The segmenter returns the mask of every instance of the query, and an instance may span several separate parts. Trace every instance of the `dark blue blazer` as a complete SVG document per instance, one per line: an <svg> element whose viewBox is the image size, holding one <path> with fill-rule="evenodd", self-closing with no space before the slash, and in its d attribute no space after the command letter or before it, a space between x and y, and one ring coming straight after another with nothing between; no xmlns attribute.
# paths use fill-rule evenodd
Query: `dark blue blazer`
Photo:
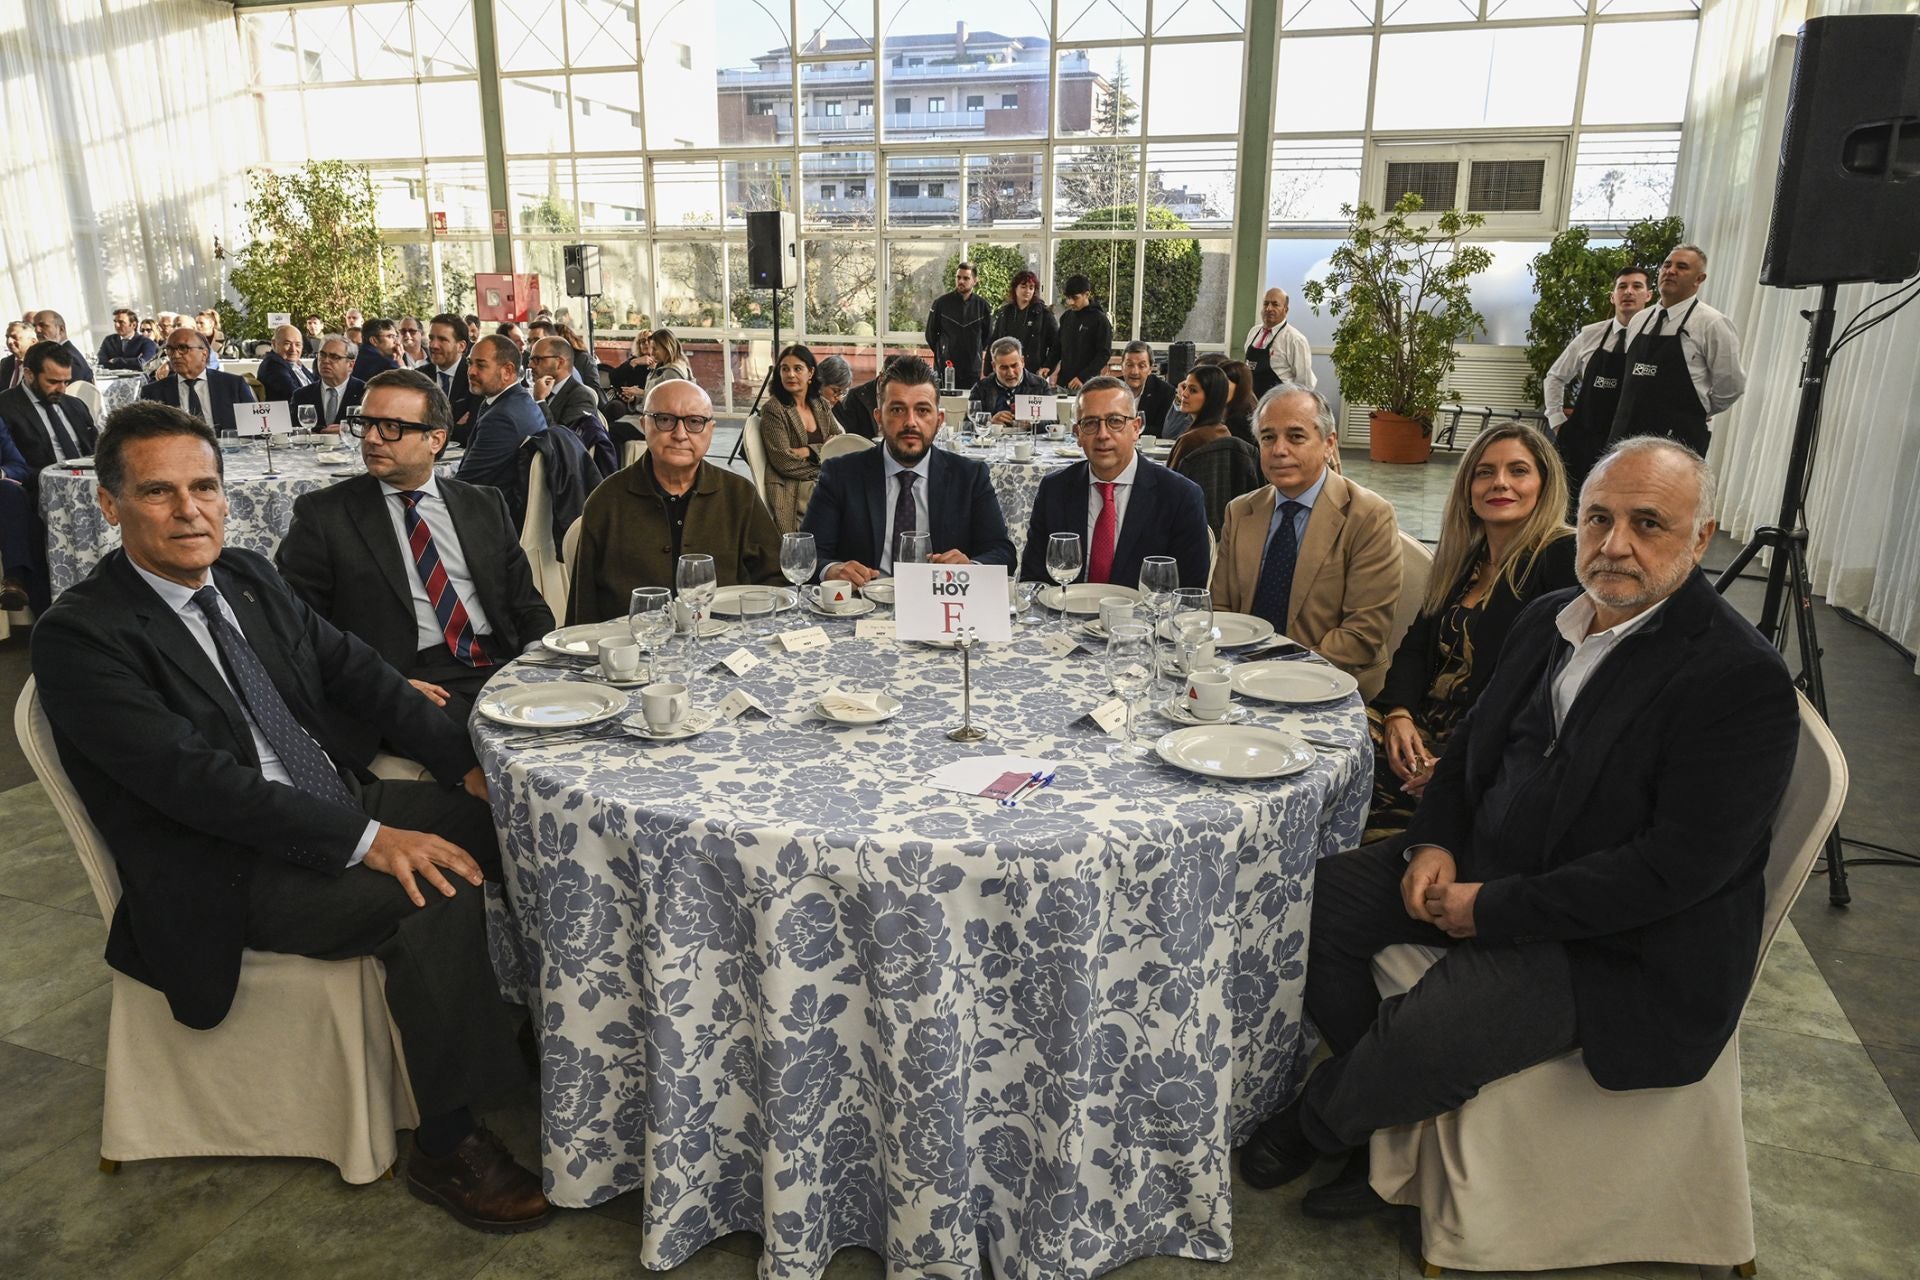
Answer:
<svg viewBox="0 0 1920 1280"><path fill-rule="evenodd" d="M1202 490L1195 482L1138 454L1139 465L1117 538L1110 582L1130 587L1137 586L1141 561L1149 555L1170 555L1178 561L1181 587L1207 586L1210 555L1209 529ZM1077 533L1082 537L1083 569L1077 581L1084 581L1091 548L1088 539L1090 464L1081 461L1043 478L1036 495L1021 563L1022 580L1049 582L1046 565L1048 539L1052 533Z"/></svg>
<svg viewBox="0 0 1920 1280"><path fill-rule="evenodd" d="M159 355L157 344L151 339L137 333L124 338L117 334L109 334L102 342L98 355L98 362L101 368L139 372L147 362Z"/></svg>
<svg viewBox="0 0 1920 1280"><path fill-rule="evenodd" d="M256 375L268 401L291 401L294 393L304 385L310 385L317 382L317 376L304 365L294 366L271 351L261 359Z"/></svg>
<svg viewBox="0 0 1920 1280"><path fill-rule="evenodd" d="M251 389L242 377L209 369L202 375L207 388L208 411L211 424L218 430L234 430L236 426L234 408L235 404L256 402ZM177 375L170 374L166 377L148 383L140 389L140 398L178 406L180 402Z"/></svg>
<svg viewBox="0 0 1920 1280"><path fill-rule="evenodd" d="M458 478L471 484L489 485L509 494L514 484L518 451L525 439L549 429L545 416L524 385L512 384L488 407L475 402L475 419L467 443L467 452L456 474Z"/></svg>
<svg viewBox="0 0 1920 1280"><path fill-rule="evenodd" d="M319 428L326 427L323 398L324 384L316 379L288 398L290 416L295 430L299 429L299 409L303 406L315 407ZM349 377L348 381L343 385L338 417L334 425L338 425L346 416L349 410L361 404L366 390L366 384L357 378Z"/></svg>
<svg viewBox="0 0 1920 1280"><path fill-rule="evenodd" d="M90 382L95 381L94 373L86 358L77 346L69 339L64 344L71 363L72 380Z"/></svg>
<svg viewBox="0 0 1920 1280"><path fill-rule="evenodd" d="M361 343L358 347L355 364L351 376L365 382L379 373L399 368L398 363L382 354L368 343Z"/></svg>
<svg viewBox="0 0 1920 1280"><path fill-rule="evenodd" d="M976 382L969 392L970 410L977 409L991 414L1013 411L1013 397L1021 395L1047 396L1050 401L1057 393L1055 388L1028 369L1024 370L1021 381L1012 388L1003 387L994 375L990 374Z"/></svg>
<svg viewBox="0 0 1920 1280"><path fill-rule="evenodd" d="M451 388L443 387L449 400L454 428L452 435L457 442L464 443L470 432L471 422L462 425L461 418L468 417L479 399L473 394L469 380L467 360L463 353L450 376ZM417 367L417 371L440 384L442 380L440 371L429 362Z"/></svg>
<svg viewBox="0 0 1920 1280"><path fill-rule="evenodd" d="M820 568L851 559L874 569L879 566L891 495L887 493L883 446L827 460L824 464L801 529L814 535ZM932 552L959 550L978 563L1012 566L1016 556L985 465L934 447L930 464L927 493Z"/></svg>

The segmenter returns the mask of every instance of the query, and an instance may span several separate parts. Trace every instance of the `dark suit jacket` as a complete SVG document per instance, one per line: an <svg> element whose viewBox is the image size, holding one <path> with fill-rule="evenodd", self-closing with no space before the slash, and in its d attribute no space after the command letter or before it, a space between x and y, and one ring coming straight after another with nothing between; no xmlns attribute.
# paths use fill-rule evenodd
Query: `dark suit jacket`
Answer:
<svg viewBox="0 0 1920 1280"><path fill-rule="evenodd" d="M261 360L256 374L267 400L291 402L294 393L304 385L312 385L318 381L317 376L302 364L297 370L275 352L269 351Z"/></svg>
<svg viewBox="0 0 1920 1280"><path fill-rule="evenodd" d="M296 498L289 530L275 553L275 563L293 590L321 616L367 643L390 665L404 673L412 671L420 648L411 587L417 571L394 533L386 504L392 501L375 477L363 474ZM537 589L502 494L442 477L436 483L453 522L474 593L491 629L492 656L503 663L555 626L550 609ZM338 716L340 736L369 755L378 747L371 724Z"/></svg>
<svg viewBox="0 0 1920 1280"><path fill-rule="evenodd" d="M1143 434L1157 436L1173 403L1173 387L1167 380L1156 373L1149 373L1137 398L1137 409L1143 419Z"/></svg>
<svg viewBox="0 0 1920 1280"><path fill-rule="evenodd" d="M1755 971L1764 902L1763 876L1774 810L1792 772L1799 710L1782 657L1695 571L1652 619L1622 640L1591 675L1554 739L1563 774L1547 808L1525 814L1545 835L1521 854L1495 855L1488 846L1506 847L1475 832L1476 806L1501 773L1510 727L1567 645L1553 621L1579 589L1546 594L1524 610L1508 635L1494 678L1449 742L1400 847L1434 844L1454 853L1459 882L1481 882L1473 910L1477 946L1552 939L1565 943L1570 963L1579 1044L1595 1083L1612 1090L1681 1086L1702 1079L1734 1031Z"/></svg>
<svg viewBox="0 0 1920 1280"><path fill-rule="evenodd" d="M801 528L814 534L819 565L823 570L832 563L853 560L878 569L892 495L887 492L882 445L825 461ZM959 550L978 563L1013 566L1016 557L985 465L933 447L927 493L932 552Z"/></svg>
<svg viewBox="0 0 1920 1280"><path fill-rule="evenodd" d="M832 411L847 433L870 439L877 439L877 379L871 379L850 388Z"/></svg>
<svg viewBox="0 0 1920 1280"><path fill-rule="evenodd" d="M311 406L316 410L317 430L326 427L324 407L324 384L316 379L307 386L292 395L289 400L289 411L295 430L299 428L299 409L303 406ZM357 378L350 377L342 387L338 414L333 425L337 425L345 419L349 410L361 404L366 390L366 384Z"/></svg>
<svg viewBox="0 0 1920 1280"><path fill-rule="evenodd" d="M516 463L522 443L529 437L547 430L549 425L543 413L523 384L510 385L488 408L477 398L474 407L476 418L468 439L466 453L457 472L459 478L471 484L490 485L508 494L513 487Z"/></svg>
<svg viewBox="0 0 1920 1280"><path fill-rule="evenodd" d="M28 466L35 472L58 461L58 452L25 385L0 392L0 418ZM75 397L63 394L56 401L83 454L90 454L95 447L98 431L87 406Z"/></svg>
<svg viewBox="0 0 1920 1280"><path fill-rule="evenodd" d="M151 338L137 333L124 339L119 334L109 334L102 342L98 355L98 362L101 368L137 372L142 370L146 362L155 358L159 353L157 345Z"/></svg>
<svg viewBox="0 0 1920 1280"><path fill-rule="evenodd" d="M365 813L263 778L239 700L188 631L117 548L51 606L33 627L32 666L63 765L113 854L124 891L110 927L106 958L115 968L164 992L176 1019L195 1028L211 1028L225 1018L236 987L247 926L248 882L257 859L281 858L332 876L343 872L369 821ZM339 764L357 770L367 762L333 732L335 716L361 718L452 787L476 761L467 736L361 641L336 629L298 599L263 557L230 546L215 565L211 576L296 719Z"/></svg>
<svg viewBox="0 0 1920 1280"><path fill-rule="evenodd" d="M468 416L477 402L470 385L466 358L463 354L450 375L451 387L442 387L448 396L455 428L451 435L458 442L464 444L470 431L471 423L462 424L461 419ZM430 362L419 367L418 371L439 383L441 379L440 371Z"/></svg>
<svg viewBox="0 0 1920 1280"><path fill-rule="evenodd" d="M400 367L397 362L381 353L370 344L362 342L358 347L355 363L351 376L364 382L382 372L392 370Z"/></svg>
<svg viewBox="0 0 1920 1280"><path fill-rule="evenodd" d="M597 413L598 402L595 394L576 378L569 377L558 382L546 400L538 402L549 425L569 425L583 416Z"/></svg>
<svg viewBox="0 0 1920 1280"><path fill-rule="evenodd" d="M1168 555L1178 560L1181 586L1205 587L1211 551L1205 504L1198 484L1138 454L1139 464L1123 520L1117 533L1110 582L1130 587L1137 585L1141 561L1150 555ZM1020 566L1021 580L1050 582L1046 565L1049 536L1054 533L1077 533L1082 537L1083 569L1076 581L1086 581L1091 552L1087 522L1091 476L1089 463L1081 461L1043 478L1036 495Z"/></svg>
<svg viewBox="0 0 1920 1280"><path fill-rule="evenodd" d="M14 380L15 371L20 362L17 357L10 354L0 358L0 389L10 389L15 385Z"/></svg>
<svg viewBox="0 0 1920 1280"><path fill-rule="evenodd" d="M86 357L70 338L63 343L71 362L72 377L76 381L94 382L94 373Z"/></svg>
<svg viewBox="0 0 1920 1280"><path fill-rule="evenodd" d="M983 411L990 414L1011 410L1015 407L1012 397L1023 395L1047 396L1050 402L1057 393L1053 387L1030 369L1024 369L1021 381L1012 388L1004 388L992 374L975 382L968 393L970 411ZM1048 409L1048 420L1051 421L1051 402Z"/></svg>
<svg viewBox="0 0 1920 1280"><path fill-rule="evenodd" d="M209 369L203 375L208 400L207 409L210 421L216 430L234 430L236 426L234 408L235 404L256 402L251 389L243 377ZM170 375L146 384L140 389L140 398L178 406L180 402L177 375Z"/></svg>

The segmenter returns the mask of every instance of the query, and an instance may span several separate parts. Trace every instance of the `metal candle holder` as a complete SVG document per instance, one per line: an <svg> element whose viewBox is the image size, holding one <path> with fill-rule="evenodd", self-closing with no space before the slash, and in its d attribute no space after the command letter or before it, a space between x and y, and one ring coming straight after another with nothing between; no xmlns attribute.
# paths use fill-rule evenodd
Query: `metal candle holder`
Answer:
<svg viewBox="0 0 1920 1280"><path fill-rule="evenodd" d="M265 432L266 448L266 477L274 477L278 475L274 465L273 444L273 432L269 429Z"/></svg>
<svg viewBox="0 0 1920 1280"><path fill-rule="evenodd" d="M972 647L977 643L977 629L972 627L963 628L957 639L957 647L961 653L963 666L963 719L961 724L948 732L946 736L955 742L977 742L987 737L986 731L973 724L971 717L971 689L970 656Z"/></svg>

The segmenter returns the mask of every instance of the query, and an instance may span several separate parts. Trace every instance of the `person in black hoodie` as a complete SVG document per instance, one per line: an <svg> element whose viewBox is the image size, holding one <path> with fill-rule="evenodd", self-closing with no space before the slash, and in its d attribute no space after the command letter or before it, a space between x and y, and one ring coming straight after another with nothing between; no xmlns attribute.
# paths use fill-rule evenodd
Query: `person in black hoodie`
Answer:
<svg viewBox="0 0 1920 1280"><path fill-rule="evenodd" d="M1105 368L1111 357L1112 325L1106 313L1092 297L1090 280L1084 274L1076 274L1067 278L1063 286L1064 300L1068 310L1059 320L1060 363L1055 370L1055 381L1062 390L1077 390L1083 382L1099 375Z"/></svg>
<svg viewBox="0 0 1920 1280"><path fill-rule="evenodd" d="M992 315L990 305L975 293L975 271L971 262L962 262L955 268L955 289L936 298L928 314L924 336L933 355L932 363L936 379L944 379L945 366L951 364L954 371L954 389L962 394L984 375L984 361Z"/></svg>
<svg viewBox="0 0 1920 1280"><path fill-rule="evenodd" d="M1008 289L1007 302L995 313L991 335L993 342L1007 336L1018 340L1029 370L1042 379L1048 379L1059 360L1059 327L1048 303L1038 296L1038 278L1032 271L1023 271L1014 277Z"/></svg>

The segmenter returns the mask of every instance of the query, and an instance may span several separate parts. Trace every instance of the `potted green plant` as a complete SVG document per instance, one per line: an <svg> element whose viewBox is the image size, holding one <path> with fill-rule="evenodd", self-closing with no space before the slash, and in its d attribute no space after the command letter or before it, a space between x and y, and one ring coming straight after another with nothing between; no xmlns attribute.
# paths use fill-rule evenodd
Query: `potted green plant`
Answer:
<svg viewBox="0 0 1920 1280"><path fill-rule="evenodd" d="M1432 422L1456 360L1455 344L1485 330L1484 319L1472 305L1467 282L1491 264L1491 253L1483 246L1461 243L1465 235L1483 224L1484 217L1449 209L1430 221L1418 219L1425 202L1409 192L1382 218L1371 205L1342 206L1350 224L1345 242L1333 254L1325 277L1306 283L1302 292L1317 314L1323 303L1337 320L1332 358L1345 401L1371 406L1370 455L1376 461L1420 463L1430 456Z"/></svg>

